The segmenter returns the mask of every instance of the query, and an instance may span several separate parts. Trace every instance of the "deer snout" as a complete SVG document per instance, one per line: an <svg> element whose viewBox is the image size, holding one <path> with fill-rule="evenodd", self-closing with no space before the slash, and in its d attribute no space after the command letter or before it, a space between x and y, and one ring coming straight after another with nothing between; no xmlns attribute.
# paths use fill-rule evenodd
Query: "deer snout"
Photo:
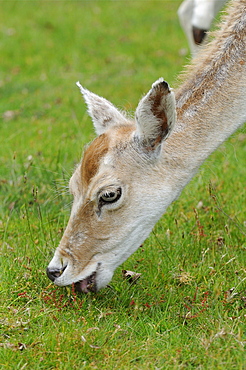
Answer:
<svg viewBox="0 0 246 370"><path fill-rule="evenodd" d="M63 273L67 266L64 266L60 269L47 267L46 272L49 279L53 282L54 282L56 278L60 277Z"/></svg>

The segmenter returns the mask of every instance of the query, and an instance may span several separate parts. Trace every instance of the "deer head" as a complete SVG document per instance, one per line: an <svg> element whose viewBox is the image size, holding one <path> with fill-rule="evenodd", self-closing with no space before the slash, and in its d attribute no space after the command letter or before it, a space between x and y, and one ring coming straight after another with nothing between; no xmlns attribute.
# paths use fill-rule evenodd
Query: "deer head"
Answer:
<svg viewBox="0 0 246 370"><path fill-rule="evenodd" d="M160 167L163 168L162 148L174 125L176 118L175 97L169 86L162 78L153 84L151 89L140 101L135 114L135 120L129 119L107 100L92 93L77 83L83 95L88 107L88 111L93 121L97 137L85 150L83 157L70 180L69 187L74 199L69 221L60 243L47 269L48 277L56 284L60 286L68 285L75 283L78 290L83 292L96 291L106 286L110 281L116 268L128 258L143 242L148 236L156 222L173 199L171 195L173 190L170 181L163 181L163 174L160 182Z"/></svg>

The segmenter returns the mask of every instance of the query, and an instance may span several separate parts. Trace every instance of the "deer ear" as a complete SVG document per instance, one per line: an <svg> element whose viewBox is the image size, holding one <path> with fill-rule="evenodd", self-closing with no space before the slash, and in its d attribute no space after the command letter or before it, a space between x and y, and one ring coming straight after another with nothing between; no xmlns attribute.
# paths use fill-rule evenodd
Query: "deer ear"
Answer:
<svg viewBox="0 0 246 370"><path fill-rule="evenodd" d="M88 107L88 113L93 121L94 127L97 135L101 135L110 127L127 123L127 119L114 105L105 99L97 95L82 87L80 83L78 82L75 84L79 87L82 94Z"/></svg>
<svg viewBox="0 0 246 370"><path fill-rule="evenodd" d="M141 99L135 113L137 128L135 135L135 139L148 151L155 150L169 135L176 121L176 108L174 92L170 88L167 82L166 82L161 78L152 85L152 89Z"/></svg>

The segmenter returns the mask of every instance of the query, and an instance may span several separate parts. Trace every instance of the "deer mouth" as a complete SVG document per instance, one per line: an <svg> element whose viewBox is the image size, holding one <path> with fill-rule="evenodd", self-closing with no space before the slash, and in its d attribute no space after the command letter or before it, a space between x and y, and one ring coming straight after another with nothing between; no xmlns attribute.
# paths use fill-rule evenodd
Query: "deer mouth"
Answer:
<svg viewBox="0 0 246 370"><path fill-rule="evenodd" d="M96 271L95 271L88 277L84 279L79 281L74 284L76 291L84 293L88 293L89 291L93 292L97 292L96 275Z"/></svg>

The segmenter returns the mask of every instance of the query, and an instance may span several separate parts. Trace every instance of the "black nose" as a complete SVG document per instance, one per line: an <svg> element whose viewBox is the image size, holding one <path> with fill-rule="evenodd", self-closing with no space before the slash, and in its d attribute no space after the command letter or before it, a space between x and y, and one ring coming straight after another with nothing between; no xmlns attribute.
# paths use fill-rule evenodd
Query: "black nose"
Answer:
<svg viewBox="0 0 246 370"><path fill-rule="evenodd" d="M55 281L56 278L60 277L66 268L68 266L65 266L61 269L53 269L48 267L46 270L47 275L48 277L51 281Z"/></svg>

